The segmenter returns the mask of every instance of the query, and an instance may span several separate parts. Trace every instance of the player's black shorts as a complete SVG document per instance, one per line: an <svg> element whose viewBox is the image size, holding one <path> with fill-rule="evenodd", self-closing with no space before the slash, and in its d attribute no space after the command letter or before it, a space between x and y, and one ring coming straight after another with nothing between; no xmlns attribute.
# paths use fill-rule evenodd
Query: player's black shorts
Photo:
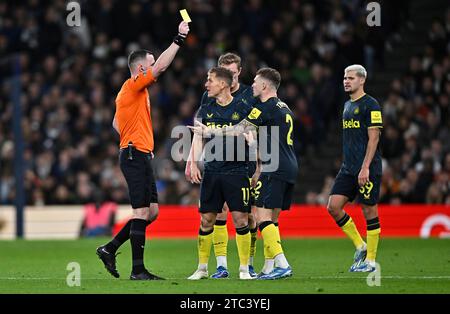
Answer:
<svg viewBox="0 0 450 314"><path fill-rule="evenodd" d="M203 213L206 212L214 212L219 213L221 212L225 201L226 202L230 211L250 212L250 185L248 177L246 174L223 174L204 173L203 179L200 188L200 206L199 211Z"/></svg>
<svg viewBox="0 0 450 314"><path fill-rule="evenodd" d="M132 208L150 207L150 203L158 203L157 190L153 171L151 163L152 157L151 153L144 153L132 147L132 156L130 159L129 149L120 149L119 160L120 168L128 184L129 196Z"/></svg>
<svg viewBox="0 0 450 314"><path fill-rule="evenodd" d="M292 196L293 192L294 184L276 178L269 174L262 173L255 189L255 205L262 208L275 209L289 210L292 200Z"/></svg>
<svg viewBox="0 0 450 314"><path fill-rule="evenodd" d="M363 187L359 187L358 181L358 177L350 174L343 173L341 169L336 177L334 184L331 190L330 195L343 195L348 197L350 202L356 198L357 202L363 204L372 206L378 203L380 190L381 180L381 175L369 174L369 182L364 185Z"/></svg>

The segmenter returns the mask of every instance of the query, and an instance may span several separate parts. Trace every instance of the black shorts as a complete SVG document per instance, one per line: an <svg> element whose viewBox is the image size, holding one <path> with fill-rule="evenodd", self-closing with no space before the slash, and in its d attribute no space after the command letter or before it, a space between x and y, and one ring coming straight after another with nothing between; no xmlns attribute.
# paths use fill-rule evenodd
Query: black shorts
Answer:
<svg viewBox="0 0 450 314"><path fill-rule="evenodd" d="M134 148L132 150L132 159L129 158L129 149L120 149L119 160L120 168L125 178L128 185L129 195L130 201L132 208L150 207L150 203L158 203L156 184L154 175L151 163L152 157L151 153L146 153L139 151Z"/></svg>
<svg viewBox="0 0 450 314"><path fill-rule="evenodd" d="M292 200L294 184L276 178L269 174L262 173L260 177L258 182L255 188L255 205L262 208L275 209L289 210Z"/></svg>
<svg viewBox="0 0 450 314"><path fill-rule="evenodd" d="M248 177L246 174L235 174L237 175L204 173L203 179L200 188L200 203L199 210L201 213L212 212L221 213L224 203L226 202L230 211L237 211L249 213L250 211L250 185Z"/></svg>
<svg viewBox="0 0 450 314"><path fill-rule="evenodd" d="M358 180L358 176L356 176L339 171L338 175L337 175L333 186L331 190L330 195L343 195L349 198L349 201L352 202L356 198L357 202L363 204L372 206L377 204L379 199L380 188L381 182L381 175L375 175L369 174L369 182L364 185L363 187L359 187Z"/></svg>

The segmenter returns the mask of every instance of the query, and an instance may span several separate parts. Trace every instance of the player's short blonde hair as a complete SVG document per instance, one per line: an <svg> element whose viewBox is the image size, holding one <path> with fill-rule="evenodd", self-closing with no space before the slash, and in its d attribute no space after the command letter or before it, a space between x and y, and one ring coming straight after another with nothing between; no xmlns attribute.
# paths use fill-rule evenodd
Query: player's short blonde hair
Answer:
<svg viewBox="0 0 450 314"><path fill-rule="evenodd" d="M222 55L221 55L218 60L218 66L229 65L234 63L237 65L238 69L241 68L241 58L237 54L231 53L226 53Z"/></svg>
<svg viewBox="0 0 450 314"><path fill-rule="evenodd" d="M361 65L357 64L353 64L345 68L344 74L345 73L349 71L355 71L357 76L367 78L367 72L365 68Z"/></svg>

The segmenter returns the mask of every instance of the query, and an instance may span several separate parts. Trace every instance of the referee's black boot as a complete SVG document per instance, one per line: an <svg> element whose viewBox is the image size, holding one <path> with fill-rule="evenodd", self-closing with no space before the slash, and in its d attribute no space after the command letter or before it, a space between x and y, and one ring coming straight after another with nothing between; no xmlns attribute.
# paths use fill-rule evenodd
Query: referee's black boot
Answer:
<svg viewBox="0 0 450 314"><path fill-rule="evenodd" d="M96 253L103 263L105 267L110 274L116 278L119 278L120 276L116 268L116 255L113 253L107 251L105 247L106 246L101 246L97 248Z"/></svg>
<svg viewBox="0 0 450 314"><path fill-rule="evenodd" d="M144 271L138 274L133 274L133 272L130 276L130 280L165 280L165 279L155 275L151 273L146 270L144 270Z"/></svg>

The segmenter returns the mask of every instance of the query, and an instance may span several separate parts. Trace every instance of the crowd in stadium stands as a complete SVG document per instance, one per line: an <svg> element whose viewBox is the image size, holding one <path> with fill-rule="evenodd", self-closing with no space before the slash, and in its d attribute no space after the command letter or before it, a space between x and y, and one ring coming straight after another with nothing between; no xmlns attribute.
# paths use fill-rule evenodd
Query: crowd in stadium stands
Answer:
<svg viewBox="0 0 450 314"><path fill-rule="evenodd" d="M112 0L80 1L82 9L82 27L67 27L65 1L28 0L23 2L0 1L0 204L12 204L14 199L14 152L12 124L13 108L10 98L13 56L18 52L21 71L22 132L26 143L24 157L26 202L33 205L62 204L83 204L91 201L96 190L102 190L108 199L118 203L128 204L127 188L118 164L118 135L111 126L115 108L114 99L123 82L128 78L127 54L137 48L146 48L158 55L170 44L180 19L178 9L187 7L193 21L190 35L171 66L150 89L155 145L155 166L160 203L183 204L197 204L199 191L184 179L184 162L174 162L171 156L173 126L191 124L202 93L207 70L216 64L219 54L230 51L238 53L243 59L242 82L250 84L257 69L266 64L280 70L282 77L281 98L288 103L297 118L295 127L296 151L301 156L322 142L331 123L335 123L345 96L342 91L342 75L344 67L353 63L365 64L369 72L384 65L384 51L390 39L408 19L408 1L383 1L383 22L380 29L367 28L364 0L295 1L228 0L224 1L116 1ZM449 62L447 46L449 25L448 16L445 25L436 21L430 33L431 42L424 55L411 60L410 72L392 83L392 89L384 102L385 128L383 141L385 164L382 198L384 202L449 201L448 182L450 163L448 132Z"/></svg>

